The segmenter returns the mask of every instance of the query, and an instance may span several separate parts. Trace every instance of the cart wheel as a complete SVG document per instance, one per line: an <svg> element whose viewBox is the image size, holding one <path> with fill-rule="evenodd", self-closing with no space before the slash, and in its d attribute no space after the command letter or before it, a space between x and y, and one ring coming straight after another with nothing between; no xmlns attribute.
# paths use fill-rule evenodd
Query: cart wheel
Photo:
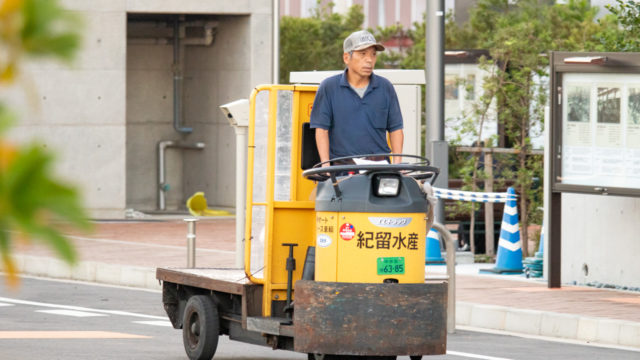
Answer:
<svg viewBox="0 0 640 360"><path fill-rule="evenodd" d="M420 355L416 355L418 356L410 356L410 359L413 360L421 360L422 358L422 356Z"/></svg>
<svg viewBox="0 0 640 360"><path fill-rule="evenodd" d="M200 295L190 297L185 308L183 323L183 343L186 352L190 360L210 360L213 356L217 348L219 332L219 321L218 312L213 302L208 296Z"/></svg>

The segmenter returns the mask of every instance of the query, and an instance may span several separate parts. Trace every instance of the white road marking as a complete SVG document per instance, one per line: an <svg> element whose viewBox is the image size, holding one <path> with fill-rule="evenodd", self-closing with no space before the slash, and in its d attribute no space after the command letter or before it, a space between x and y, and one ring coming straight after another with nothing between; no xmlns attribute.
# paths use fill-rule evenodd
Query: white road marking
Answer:
<svg viewBox="0 0 640 360"><path fill-rule="evenodd" d="M72 284L81 284L89 286L99 287L114 288L122 289L132 291L138 291L154 293L161 293L162 290L151 289L119 285L107 284L78 280L49 278L40 276L29 275L23 274L18 274L22 278L35 279L44 281L53 282L65 283ZM0 275L4 275L6 273L0 272Z"/></svg>
<svg viewBox="0 0 640 360"><path fill-rule="evenodd" d="M36 312L52 314L59 315L67 316L80 317L93 317L108 316L104 314L93 313L82 311L72 310L56 309L58 310L53 309L55 310L37 310Z"/></svg>
<svg viewBox="0 0 640 360"><path fill-rule="evenodd" d="M29 301L0 297L0 302L4 302L8 303L35 306L52 308L91 312L111 315L115 315L135 317L158 320L165 320L168 318L165 316L157 316L141 314L123 311L113 310L109 310L95 309L83 307L64 305Z"/></svg>
<svg viewBox="0 0 640 360"><path fill-rule="evenodd" d="M156 321L133 321L133 323L148 325L157 326L169 327L173 327L173 326L170 321L158 320Z"/></svg>
<svg viewBox="0 0 640 360"><path fill-rule="evenodd" d="M1 303L0 302L0 307L3 307L14 306L13 304Z"/></svg>
<svg viewBox="0 0 640 360"><path fill-rule="evenodd" d="M104 331L0 331L0 339L147 339L152 338L149 336L137 335L124 333Z"/></svg>
<svg viewBox="0 0 640 360"><path fill-rule="evenodd" d="M485 360L513 360L507 358L488 356L482 355L469 353L454 351L449 351L449 350L445 352L448 355L458 356Z"/></svg>
<svg viewBox="0 0 640 360"><path fill-rule="evenodd" d="M518 333L500 330L489 329L460 325L456 325L456 329L460 330L484 333L507 336L513 336L522 338L561 343L602 348L607 348L627 351L640 352L640 349L636 347L592 342L581 340L562 338L558 338L547 336L537 335Z"/></svg>

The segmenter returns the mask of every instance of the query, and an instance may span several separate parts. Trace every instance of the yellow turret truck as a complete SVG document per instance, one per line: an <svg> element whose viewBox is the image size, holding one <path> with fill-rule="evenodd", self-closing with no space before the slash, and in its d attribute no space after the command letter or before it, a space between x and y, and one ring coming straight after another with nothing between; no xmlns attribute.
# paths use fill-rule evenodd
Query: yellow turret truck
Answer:
<svg viewBox="0 0 640 360"><path fill-rule="evenodd" d="M163 287L162 301L174 328L182 330L185 350L190 359L210 359L214 356L220 335L228 335L230 339L308 354L309 359L394 359L401 354L413 358L446 353L447 281L425 281L425 244L431 206L423 189L435 180L439 171L424 158L403 154L403 163L367 162L344 158L328 167L319 163L313 132L308 123L317 86L289 85L264 85L256 88L251 95L248 139L244 269L222 269L213 264L208 268L157 268L157 276ZM395 154L370 154L379 158L400 156Z"/></svg>

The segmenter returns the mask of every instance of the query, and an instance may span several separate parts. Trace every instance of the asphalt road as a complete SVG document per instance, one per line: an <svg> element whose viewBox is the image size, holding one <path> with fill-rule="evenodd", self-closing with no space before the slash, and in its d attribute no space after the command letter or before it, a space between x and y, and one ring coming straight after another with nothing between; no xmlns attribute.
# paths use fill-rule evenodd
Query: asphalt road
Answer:
<svg viewBox="0 0 640 360"><path fill-rule="evenodd" d="M23 278L19 289L15 291L6 288L4 278L0 276L0 360L31 359L186 359L182 343L182 333L171 327L162 307L160 293L155 291L72 282L57 281L45 279ZM432 357L428 359L477 359L496 360L519 359L640 359L640 352L578 344L479 332L459 330L448 338L448 355ZM274 351L268 348L231 341L225 335L221 339L214 359L307 359L306 355L287 351ZM409 360L407 356L398 360Z"/></svg>

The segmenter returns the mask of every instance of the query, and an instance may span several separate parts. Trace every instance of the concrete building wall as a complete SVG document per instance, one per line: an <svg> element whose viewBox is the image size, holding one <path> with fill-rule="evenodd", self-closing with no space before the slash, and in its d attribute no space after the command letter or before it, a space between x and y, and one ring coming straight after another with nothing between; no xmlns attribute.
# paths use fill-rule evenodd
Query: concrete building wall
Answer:
<svg viewBox="0 0 640 360"><path fill-rule="evenodd" d="M77 185L84 196L85 204L98 216L123 210L125 201L125 91L126 15L123 2L97 1L91 10L84 1L64 1L67 6L83 17L84 31L82 50L71 65L54 62L34 62L27 65L21 79L25 87L14 89L10 102L19 115L19 124L10 135L13 139L26 142L37 141L53 151L57 158L57 173L67 181Z"/></svg>
<svg viewBox="0 0 640 360"><path fill-rule="evenodd" d="M233 206L235 189L232 176L235 172L235 135L218 108L219 104L240 98L248 98L254 85L271 82L272 21L270 0L205 1L189 0L64 0L62 5L84 18L83 46L72 66L51 62L36 62L27 65L23 74L25 87L12 90L7 99L20 118L20 122L10 135L16 141L31 141L35 139L56 152L58 158L56 172L82 189L85 204L94 218L122 217L127 206L142 210L155 209L157 199L157 141L165 140L206 141L205 151L167 151L168 182L175 185L168 195L167 208L184 208L185 199L196 191L204 191L211 205ZM172 46L127 45L127 14L204 14L218 17L220 25L216 42L207 49L188 48L185 52L184 125L194 126L194 134L186 136L178 134L172 128Z"/></svg>
<svg viewBox="0 0 640 360"><path fill-rule="evenodd" d="M637 257L640 252L640 199L627 197L572 194L566 192L562 197L562 242L561 271L563 283L570 283L574 281L578 283L597 283L633 287L640 287L640 262Z"/></svg>
<svg viewBox="0 0 640 360"><path fill-rule="evenodd" d="M191 144L202 141L206 148L199 150L170 148L166 150L166 180L170 187L166 193L166 206L168 211L184 209L186 199L197 191L203 191L210 205L217 207L233 207L235 203L235 133L219 110L219 105L241 98L248 98L251 91L258 84L271 82L271 2L267 1L251 2L253 9L239 5L235 9L219 8L219 13L230 15L212 15L206 19L218 22L215 40L211 46L185 46L181 62L184 66L182 125L193 128L192 134L181 134L173 129L173 86L172 79L173 45L130 45L129 65L128 124L127 207L148 211L156 208L158 193L157 143L161 140L172 140ZM155 85L150 86L136 79L149 77ZM194 9L194 13L201 13L200 9ZM254 13L242 14L250 10Z"/></svg>
<svg viewBox="0 0 640 360"><path fill-rule="evenodd" d="M199 169L198 173L192 173L186 179L183 198L187 198L196 191L205 191L211 203L232 208L235 204L235 134L233 129L222 115L218 106L240 98L248 98L252 88L245 85L269 82L268 78L257 79L252 84L250 73L246 70L252 67L252 57L219 56L223 54L242 54L244 49L251 48L250 17L228 17L220 20L220 29L215 44L210 47L193 47L188 49L186 64L187 68L185 88L185 120L194 127L194 140L204 142L207 146L202 154L198 152L186 152L190 156L185 157L183 173L190 174L192 169ZM263 60L270 57L269 53L261 55ZM269 69L264 69L268 74Z"/></svg>

